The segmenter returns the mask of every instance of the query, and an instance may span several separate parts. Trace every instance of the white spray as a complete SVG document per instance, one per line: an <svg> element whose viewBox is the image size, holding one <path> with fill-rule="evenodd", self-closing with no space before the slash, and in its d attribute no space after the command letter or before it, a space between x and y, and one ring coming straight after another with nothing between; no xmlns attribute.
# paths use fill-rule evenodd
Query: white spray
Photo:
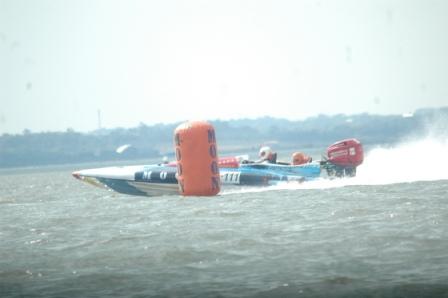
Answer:
<svg viewBox="0 0 448 298"><path fill-rule="evenodd" d="M448 139L442 139L429 138L418 141L404 143L392 148L383 148L379 147L368 152L364 163L358 167L358 176L354 179L357 183L368 184L384 184L419 181L441 180L448 179Z"/></svg>
<svg viewBox="0 0 448 298"><path fill-rule="evenodd" d="M293 189L319 189L341 187L351 185L380 185L421 181L448 180L448 137L439 138L429 137L421 140L404 142L392 147L379 146L368 151L365 156L364 163L357 168L357 176L353 178L331 179L333 180L322 178L300 184L284 184L263 188L248 187L237 191L232 191L228 193L257 192L270 190Z"/></svg>

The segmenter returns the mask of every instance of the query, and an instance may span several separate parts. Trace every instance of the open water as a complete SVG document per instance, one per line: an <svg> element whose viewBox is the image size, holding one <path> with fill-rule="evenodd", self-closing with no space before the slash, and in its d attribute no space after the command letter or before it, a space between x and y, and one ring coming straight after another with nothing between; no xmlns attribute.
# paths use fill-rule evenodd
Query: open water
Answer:
<svg viewBox="0 0 448 298"><path fill-rule="evenodd" d="M172 196L151 198L126 196L96 188L73 179L70 173L81 166L5 171L0 172L0 297L296 297L448 297L448 143L429 139L386 149L377 148L370 151L356 178L263 188L231 189L216 197L206 198ZM433 158L421 158L422 149Z"/></svg>

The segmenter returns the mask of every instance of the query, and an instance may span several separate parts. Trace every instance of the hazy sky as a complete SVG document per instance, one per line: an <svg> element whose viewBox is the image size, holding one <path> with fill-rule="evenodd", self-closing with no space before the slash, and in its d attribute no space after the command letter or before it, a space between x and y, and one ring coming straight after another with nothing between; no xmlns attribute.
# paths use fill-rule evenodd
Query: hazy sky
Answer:
<svg viewBox="0 0 448 298"><path fill-rule="evenodd" d="M102 127L133 127L142 122L148 124L196 119L215 119L250 118L267 115L297 120L318 114L359 113L401 114L422 107L448 106L448 1L409 0L249 1L162 1L0 0L0 133L20 133L26 128L36 131L58 131L72 128L78 131L89 131L98 128L97 110L101 110Z"/></svg>

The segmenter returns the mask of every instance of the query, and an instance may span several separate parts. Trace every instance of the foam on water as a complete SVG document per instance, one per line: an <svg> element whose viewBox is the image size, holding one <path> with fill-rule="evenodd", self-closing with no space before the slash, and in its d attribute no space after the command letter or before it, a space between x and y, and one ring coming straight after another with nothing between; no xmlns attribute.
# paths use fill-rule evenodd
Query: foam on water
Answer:
<svg viewBox="0 0 448 298"><path fill-rule="evenodd" d="M429 137L425 139L405 142L391 147L378 146L367 152L363 164L357 168L357 176L353 178L331 179L322 178L300 184L294 183L287 183L263 188L255 187L249 187L241 189L237 189L224 192L223 194L258 192L274 190L303 189L321 189L334 188L352 185L382 185L420 181L448 180L448 138Z"/></svg>

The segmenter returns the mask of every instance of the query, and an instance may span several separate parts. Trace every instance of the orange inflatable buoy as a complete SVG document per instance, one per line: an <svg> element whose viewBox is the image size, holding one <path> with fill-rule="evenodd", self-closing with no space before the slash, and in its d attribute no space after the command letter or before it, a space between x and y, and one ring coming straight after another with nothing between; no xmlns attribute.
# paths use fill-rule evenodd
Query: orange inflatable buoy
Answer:
<svg viewBox="0 0 448 298"><path fill-rule="evenodd" d="M178 179L179 191L181 195L188 196L212 196L218 194L220 190L220 181L217 152L215 133L213 126L207 122L203 121L197 121L193 122L187 122L180 125L175 129L174 134L175 149L177 164Z"/></svg>
<svg viewBox="0 0 448 298"><path fill-rule="evenodd" d="M311 158L305 154L301 152L294 152L292 156L292 164L295 165L299 165L307 163L311 161Z"/></svg>

